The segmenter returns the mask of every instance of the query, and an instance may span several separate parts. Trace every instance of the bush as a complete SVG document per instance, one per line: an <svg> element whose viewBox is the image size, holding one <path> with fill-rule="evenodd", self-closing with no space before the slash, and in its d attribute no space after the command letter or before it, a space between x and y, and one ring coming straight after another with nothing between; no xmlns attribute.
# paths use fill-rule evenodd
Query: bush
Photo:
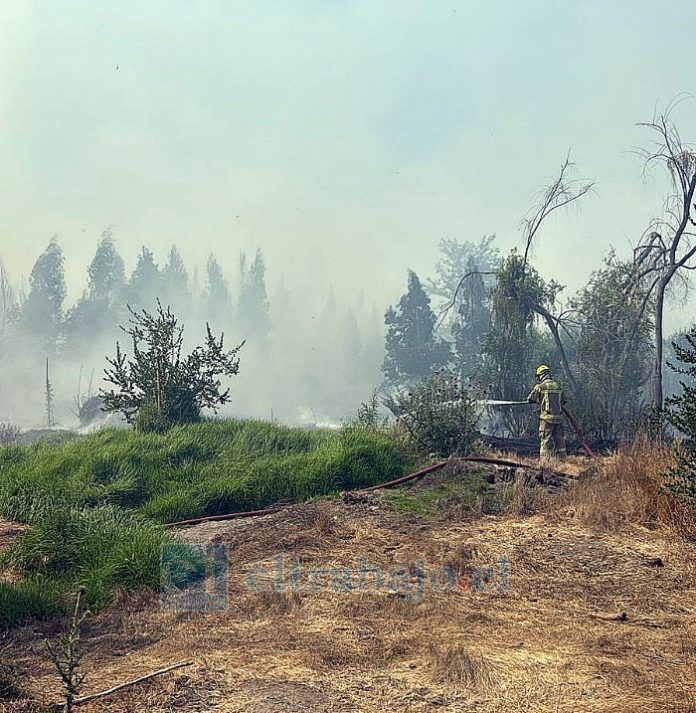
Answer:
<svg viewBox="0 0 696 713"><path fill-rule="evenodd" d="M183 418L189 421L193 421L198 420L198 413L194 410L190 410L183 414L180 411L176 416L158 407L153 403L148 401L142 404L135 417L133 422L137 430L146 433L150 432L155 433L163 433L172 427L173 423L179 422Z"/></svg>
<svg viewBox="0 0 696 713"><path fill-rule="evenodd" d="M385 403L396 417L398 422L408 433L414 448L419 455L427 455L433 453L439 456L464 455L472 450L477 431L478 419L476 404L461 386L457 376L450 372L442 370L425 379L410 390L397 390Z"/></svg>
<svg viewBox="0 0 696 713"><path fill-rule="evenodd" d="M367 401L362 402L358 408L354 423L364 427L376 429L388 427L389 420L387 416L380 413L380 408L382 404L377 390L375 390Z"/></svg>
<svg viewBox="0 0 696 713"><path fill-rule="evenodd" d="M206 323L206 346L197 346L188 356L182 356L183 328L168 306L165 310L159 302L157 314L152 316L145 310L137 313L130 308L130 327L121 329L131 338L133 355L129 360L117 342L115 358L106 360L111 367L105 370L105 380L116 388L109 391L100 390L104 411L120 411L129 423L134 423L139 430L161 432L174 425L200 421L203 408L214 410L230 401L230 389L223 390L219 376L232 377L239 372L238 352L245 342L228 351L224 351L224 334L217 340Z"/></svg>

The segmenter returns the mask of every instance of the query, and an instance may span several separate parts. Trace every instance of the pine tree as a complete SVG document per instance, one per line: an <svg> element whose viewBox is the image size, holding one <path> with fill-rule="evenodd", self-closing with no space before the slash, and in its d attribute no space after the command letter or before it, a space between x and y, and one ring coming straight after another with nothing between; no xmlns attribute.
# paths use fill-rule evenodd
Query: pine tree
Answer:
<svg viewBox="0 0 696 713"><path fill-rule="evenodd" d="M361 363L364 345L356 317L353 309L349 308L345 313L339 328L337 343L341 368L341 377L347 389L357 397L355 390L361 380Z"/></svg>
<svg viewBox="0 0 696 713"><path fill-rule="evenodd" d="M81 352L101 336L115 334L119 322L125 312L126 290L125 270L123 260L115 247L112 231L108 228L102 235L93 258L87 270L88 275L87 288L82 296L66 315L65 326L66 349L76 354Z"/></svg>
<svg viewBox="0 0 696 713"><path fill-rule="evenodd" d="M123 302L126 282L124 263L114 244L113 232L108 228L102 235L94 257L88 268L88 297L94 302L105 302L110 306Z"/></svg>
<svg viewBox="0 0 696 713"><path fill-rule="evenodd" d="M390 306L385 315L385 322L387 326L386 345L386 354L382 369L388 383L395 385L415 384L434 370L447 364L451 357L450 344L434 335L436 318L430 306L430 300L424 290L418 277L415 272L409 270L407 291L401 298L396 308Z"/></svg>
<svg viewBox="0 0 696 713"><path fill-rule="evenodd" d="M231 309L229 288L228 283L223 274L222 269L215 257L211 254L208 260L206 268L207 272L207 282L202 301L202 305L206 321L217 323L229 324Z"/></svg>
<svg viewBox="0 0 696 713"><path fill-rule="evenodd" d="M64 257L55 235L46 249L35 262L29 278L29 293L22 307L22 325L27 332L40 338L49 352L55 351L63 319L63 304L66 294L66 287L64 271Z"/></svg>
<svg viewBox="0 0 696 713"><path fill-rule="evenodd" d="M265 264L260 248L256 253L254 261L247 268L246 255L242 253L239 260L240 278L240 290L238 306L238 313L243 333L253 339L254 337L261 342L265 341L270 327L269 312L269 305L265 283Z"/></svg>
<svg viewBox="0 0 696 713"><path fill-rule="evenodd" d="M8 274L1 260L0 261L0 355L4 346L9 340L9 334L12 327L16 322L19 317L20 312L17 298Z"/></svg>
<svg viewBox="0 0 696 713"><path fill-rule="evenodd" d="M162 282L163 286L162 291L164 301L168 304L178 308L180 312L190 304L189 279L187 270L177 248L173 245L169 251L167 263L162 273Z"/></svg>
<svg viewBox="0 0 696 713"><path fill-rule="evenodd" d="M155 262L153 253L143 246L137 260L135 268L131 276L129 287L129 303L139 308L153 308L162 291L162 277L159 268Z"/></svg>
<svg viewBox="0 0 696 713"><path fill-rule="evenodd" d="M373 303L371 309L365 313L364 321L365 325L364 329L363 348L361 358L361 382L374 389L380 379L381 365L383 360L385 347L384 321L377 305Z"/></svg>

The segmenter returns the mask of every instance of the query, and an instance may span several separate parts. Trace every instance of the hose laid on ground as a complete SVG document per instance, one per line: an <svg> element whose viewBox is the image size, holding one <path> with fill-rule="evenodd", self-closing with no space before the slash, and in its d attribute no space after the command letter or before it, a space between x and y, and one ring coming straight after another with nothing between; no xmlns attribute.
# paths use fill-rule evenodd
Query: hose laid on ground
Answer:
<svg viewBox="0 0 696 713"><path fill-rule="evenodd" d="M566 406L562 406L562 411L568 419L583 447L588 456L594 459L598 459L598 456L592 450L586 440L575 417Z"/></svg>
<svg viewBox="0 0 696 713"><path fill-rule="evenodd" d="M238 512L226 514L201 517L184 520L165 524L164 528L171 528L181 526L197 524L206 522L221 521L236 518L241 518L258 516L270 514L281 511L285 506L274 506L265 509L250 511Z"/></svg>
<svg viewBox="0 0 696 713"><path fill-rule="evenodd" d="M347 492L365 493L393 487L425 476L443 468L452 462L467 462L482 463L514 468L531 469L539 469L538 465L530 465L504 459L482 456L464 456L438 462L414 473L380 484ZM165 529L208 522L221 521L266 515L278 512L288 506L273 506L264 509L201 517L164 524ZM574 477L569 474L558 471L550 471L564 477Z"/></svg>

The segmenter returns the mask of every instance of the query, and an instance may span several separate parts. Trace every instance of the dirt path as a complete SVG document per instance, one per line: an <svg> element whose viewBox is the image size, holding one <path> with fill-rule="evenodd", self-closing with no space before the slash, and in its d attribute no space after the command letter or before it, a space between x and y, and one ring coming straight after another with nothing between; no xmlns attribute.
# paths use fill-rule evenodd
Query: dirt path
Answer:
<svg viewBox="0 0 696 713"><path fill-rule="evenodd" d="M92 692L180 660L195 658L196 665L80 709L84 711L219 711L223 713L344 713L385 711L584 712L693 711L696 704L696 549L640 527L613 534L592 531L578 524L570 512L517 518L484 516L477 519L429 521L394 513L379 495L357 503L311 503L252 520L202 524L184 532L190 542L213 543L229 549L228 600L221 612L164 611L155 598L127 597L91 621L84 635L87 646L85 692ZM34 627L15 634L10 651L17 665L30 672L29 687L34 697L45 699L58 693L55 675L46 661ZM29 703L17 703L5 710L32 710ZM215 580L209 580L206 592L215 594Z"/></svg>
<svg viewBox="0 0 696 713"><path fill-rule="evenodd" d="M25 530L25 526L15 523L5 521L0 518L0 550L4 549L15 541Z"/></svg>

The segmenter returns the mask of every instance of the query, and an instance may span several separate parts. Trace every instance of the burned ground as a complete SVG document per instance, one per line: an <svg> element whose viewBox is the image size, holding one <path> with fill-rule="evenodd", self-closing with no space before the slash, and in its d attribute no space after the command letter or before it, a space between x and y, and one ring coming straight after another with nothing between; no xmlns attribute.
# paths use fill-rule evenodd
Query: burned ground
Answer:
<svg viewBox="0 0 696 713"><path fill-rule="evenodd" d="M113 607L91 618L85 629L87 694L180 660L194 659L194 665L80 708L89 711L333 712L398 710L409 711L693 711L696 706L696 584L696 549L693 543L652 527L632 523L611 531L586 524L571 503L554 494L525 515L466 513L450 500L423 515L406 511L387 494L377 493L364 497L310 502L262 518L201 524L180 533L189 542L222 544L230 550L228 605L223 611L202 612L164 611L154 594L121 595ZM5 711L38 710L36 702L58 698L57 678L45 656L41 637L56 634L57 626L37 625L14 632L4 652L25 675L26 700L4 701ZM381 583L370 570L362 588L358 575L361 556L365 567L386 573ZM410 491L413 497L439 484L435 476ZM501 562L507 562L510 570L501 574Z"/></svg>

